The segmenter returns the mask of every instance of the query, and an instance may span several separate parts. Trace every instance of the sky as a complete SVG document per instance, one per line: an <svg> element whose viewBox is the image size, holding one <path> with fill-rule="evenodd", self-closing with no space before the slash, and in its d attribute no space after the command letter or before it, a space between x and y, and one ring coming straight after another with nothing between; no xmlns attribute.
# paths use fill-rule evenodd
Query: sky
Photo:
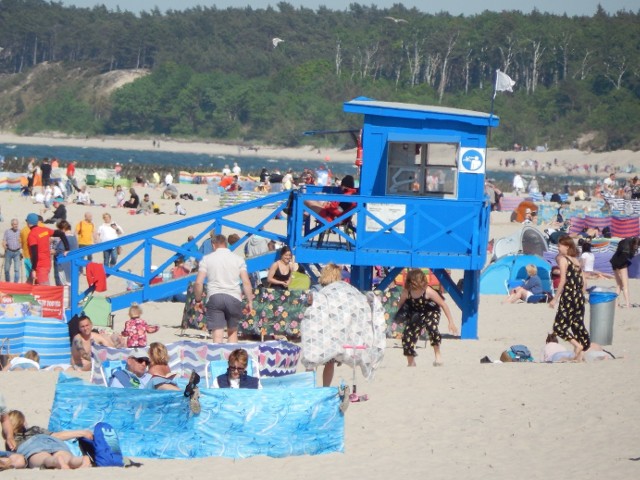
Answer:
<svg viewBox="0 0 640 480"><path fill-rule="evenodd" d="M453 15L469 15L478 14L485 10L497 11L508 10L518 10L524 13L529 13L535 8L544 13L593 16L599 3L610 15L622 9L634 12L640 11L640 0L473 0L311 0L289 0L285 2L295 7L304 7L316 10L321 5L333 10L346 10L351 2L366 6L375 5L381 9L389 8L398 2L409 8L415 8L426 13L437 13L446 11ZM111 10L117 8L134 12L149 11L157 6L162 13L168 10L181 10L197 6L217 7L223 9L229 7L242 8L249 6L255 9L264 8L270 5L276 8L280 0L101 0L60 0L65 6L90 7L104 5Z"/></svg>

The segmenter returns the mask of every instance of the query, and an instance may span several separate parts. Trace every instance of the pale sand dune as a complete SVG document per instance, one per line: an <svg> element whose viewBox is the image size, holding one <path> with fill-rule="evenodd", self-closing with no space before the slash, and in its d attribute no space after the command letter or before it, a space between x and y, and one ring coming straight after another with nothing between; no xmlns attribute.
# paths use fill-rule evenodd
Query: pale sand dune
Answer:
<svg viewBox="0 0 640 480"><path fill-rule="evenodd" d="M479 364L485 354L495 360L510 344L527 344L536 358L553 323L554 312L546 305L501 305L502 296L482 296L478 340L462 341L445 337L442 348L445 367L434 369L432 348L419 348L418 368L406 368L399 340L388 340L385 360L370 384L357 375L358 392L370 394L370 402L350 405L345 421L345 453L277 459L260 457L241 460L214 458L180 461L142 460L143 468L117 471L118 478L153 479L253 478L270 479L291 479L364 478L385 480L390 478L497 479L599 478L626 479L637 478L640 458L640 411L639 358L640 332L637 309L616 311L614 343L609 349L626 358L594 364ZM23 408L32 424L47 425L57 376L49 373L24 372L20 373L0 373L0 387L11 408ZM163 326L149 341L177 341L183 306L169 303L145 303L143 318ZM97 223L102 211L110 211L127 233L176 220L178 216L132 216L120 209L92 207ZM79 473L26 471L2 473L5 478L64 478L113 479L113 469L94 469ZM14 193L0 193L5 220L0 227L4 231L14 215L22 221L30 211L38 211L31 203ZM509 222L509 213L492 213L491 236L498 238L514 231L518 226ZM190 216L218 208L216 196L205 202L185 202ZM94 188L91 193L98 202L111 203L112 190ZM68 214L73 224L78 221L87 207L71 205ZM339 366L334 384L342 379L351 384L351 369ZM204 196L204 186L180 186L180 190ZM632 298L640 302L639 282L632 280ZM122 311L116 315L116 327L122 328L126 313ZM160 201L165 211L171 211L172 201ZM157 199L160 192L141 188L138 193L150 192ZM461 314L450 300L457 323Z"/></svg>

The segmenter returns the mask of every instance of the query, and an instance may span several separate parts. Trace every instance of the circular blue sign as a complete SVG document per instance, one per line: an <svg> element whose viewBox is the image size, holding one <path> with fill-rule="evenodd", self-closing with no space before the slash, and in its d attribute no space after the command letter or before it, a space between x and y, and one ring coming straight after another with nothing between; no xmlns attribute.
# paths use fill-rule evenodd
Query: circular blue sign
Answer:
<svg viewBox="0 0 640 480"><path fill-rule="evenodd" d="M465 169L469 171L477 171L482 169L483 165L483 156L480 151L471 149L466 151L463 155L461 161Z"/></svg>

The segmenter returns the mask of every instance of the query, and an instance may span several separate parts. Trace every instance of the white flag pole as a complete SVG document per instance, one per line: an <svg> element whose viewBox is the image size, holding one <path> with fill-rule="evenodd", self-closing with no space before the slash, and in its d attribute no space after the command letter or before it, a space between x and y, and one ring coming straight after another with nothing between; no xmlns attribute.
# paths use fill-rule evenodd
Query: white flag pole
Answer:
<svg viewBox="0 0 640 480"><path fill-rule="evenodd" d="M497 68L496 73L496 75L494 85L493 95L492 96L490 110L490 114L488 128L488 137L490 141L491 139L491 125L494 109L494 103L497 92L498 74L499 70Z"/></svg>

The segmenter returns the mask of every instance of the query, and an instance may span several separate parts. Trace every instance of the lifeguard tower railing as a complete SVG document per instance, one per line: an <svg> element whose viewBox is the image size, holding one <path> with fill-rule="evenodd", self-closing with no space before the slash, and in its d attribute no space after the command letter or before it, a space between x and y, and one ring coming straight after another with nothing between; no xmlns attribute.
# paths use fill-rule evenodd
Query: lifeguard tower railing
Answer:
<svg viewBox="0 0 640 480"><path fill-rule="evenodd" d="M446 268L469 270L481 270L485 265L487 244L486 235L478 235L487 230L490 210L485 201L444 199L387 195L383 197L316 193L293 193L292 198L292 213L289 219L290 245L295 250L296 258L300 263L326 263L330 261L341 264L353 265ZM330 222L304 204L308 200L313 201L354 203L355 207ZM352 232L343 227L348 223L354 227ZM318 238L322 235L327 239L319 244Z"/></svg>
<svg viewBox="0 0 640 480"><path fill-rule="evenodd" d="M288 243L285 221L279 219L289 197L288 192L274 194L204 214L182 219L178 221L120 237L116 239L69 252L66 256L59 256L57 261L61 264L69 262L71 271L68 318L82 311L83 302L93 291L80 271L88 264L87 255L93 255L95 262L102 263L102 252L108 249L122 247L123 252L120 256L116 265L112 267L105 266L109 296L114 311L129 307L132 302L140 303L165 299L186 290L189 284L195 278L194 274L172 280L169 274L175 260L180 257L200 259L209 249L202 249L203 244L208 247L210 233L238 233L242 238L231 249L243 248L250 236L257 235L278 242ZM267 269L275 260L275 251L247 260L248 270L252 272ZM194 236L192 241L186 242L189 233ZM163 277L163 282L155 283L157 277Z"/></svg>
<svg viewBox="0 0 640 480"><path fill-rule="evenodd" d="M384 288L403 267L431 268L462 311L462 338L477 338L477 304L471 297L478 288L470 288L479 282L479 273L486 261L486 242L490 208L484 201L395 196L375 196L322 193L316 187L303 191L281 192L168 224L70 252L58 262L71 262L71 282L68 314L72 316L82 311L82 302L91 291L80 272L87 264L86 255L93 254L97 262L104 250L121 246L124 251L115 267L106 267L112 311L128 308L133 301L139 303L164 299L185 291L195 274L172 280L165 275L178 257L201 259L203 252L199 245L208 243L209 233L238 233L241 238L231 249L243 248L249 238L256 235L289 245L300 264L319 265L331 262L352 266L352 283L362 289L370 288L372 266L394 267L391 273L379 287ZM305 204L305 200L348 202L354 204L354 208L331 221L324 219ZM248 271L252 272L268 269L277 255L272 252L247 260ZM465 271L462 291L457 287L444 269L460 269ZM184 242L187 230L196 228L199 232L191 242ZM159 275L164 279L159 283L153 282ZM286 221L279 220L286 211Z"/></svg>

